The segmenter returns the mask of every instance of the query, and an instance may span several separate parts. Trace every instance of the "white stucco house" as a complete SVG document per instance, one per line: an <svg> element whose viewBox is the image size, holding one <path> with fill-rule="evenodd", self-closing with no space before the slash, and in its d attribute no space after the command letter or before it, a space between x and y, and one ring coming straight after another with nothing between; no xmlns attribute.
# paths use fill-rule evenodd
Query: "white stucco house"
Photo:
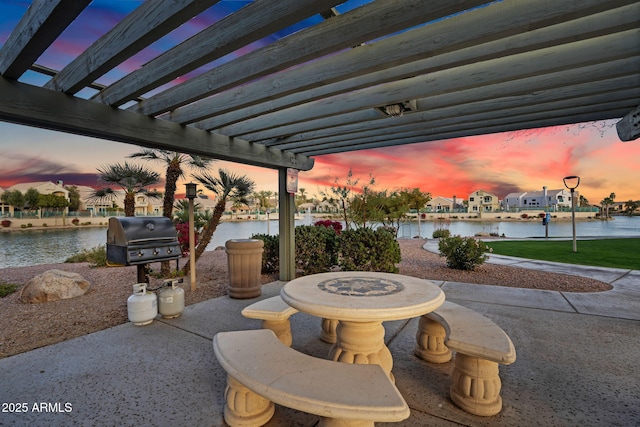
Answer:
<svg viewBox="0 0 640 427"><path fill-rule="evenodd" d="M560 189L548 190L544 186L542 191L535 191L511 193L506 196L503 201L504 210L511 211L526 209L540 209L553 211L570 208L572 203L570 190L566 189ZM575 192L576 202L577 206L579 197L579 192Z"/></svg>

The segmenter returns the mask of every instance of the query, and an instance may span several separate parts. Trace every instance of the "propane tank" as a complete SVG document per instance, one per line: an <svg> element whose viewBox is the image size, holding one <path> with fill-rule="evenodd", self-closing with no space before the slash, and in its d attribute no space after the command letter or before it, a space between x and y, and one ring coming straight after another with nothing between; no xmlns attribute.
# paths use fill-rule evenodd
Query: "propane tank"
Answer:
<svg viewBox="0 0 640 427"><path fill-rule="evenodd" d="M185 303L184 289L178 286L177 283L182 283L184 279L180 278L181 279L169 279L164 281L165 286L158 292L159 311L163 318L174 318L180 316L184 309Z"/></svg>
<svg viewBox="0 0 640 427"><path fill-rule="evenodd" d="M127 299L128 317L129 319L134 325L139 326L150 324L154 320L158 313L158 306L156 293L147 292L146 288L147 284L143 283L133 284L133 294Z"/></svg>

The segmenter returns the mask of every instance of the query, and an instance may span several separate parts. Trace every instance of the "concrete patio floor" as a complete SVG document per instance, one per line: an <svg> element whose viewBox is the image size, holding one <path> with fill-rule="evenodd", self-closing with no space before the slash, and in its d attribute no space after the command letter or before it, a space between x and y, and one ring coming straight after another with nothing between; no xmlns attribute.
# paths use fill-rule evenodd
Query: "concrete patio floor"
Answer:
<svg viewBox="0 0 640 427"><path fill-rule="evenodd" d="M640 419L640 271L587 268L493 256L491 262L576 274L584 274L613 284L614 290L601 293L579 294L435 281L445 292L448 299L483 313L506 331L516 347L517 359L514 364L501 367L503 411L494 417L473 416L457 408L448 397L452 362L435 366L413 356L417 319L385 323L387 343L393 355L396 384L411 408L411 417L401 423L376 425L426 426L639 426ZM159 320L141 328L129 323L82 337L0 360L0 426L224 426L223 411L226 376L213 355L212 338L217 332L260 328L260 321L242 318L240 310L258 299L240 300L221 297L187 307L180 318ZM326 357L330 346L319 340L320 320L302 313L292 316L293 348L320 357ZM317 417L278 406L269 426L315 426ZM264 286L261 298L277 295L283 283L275 282Z"/></svg>

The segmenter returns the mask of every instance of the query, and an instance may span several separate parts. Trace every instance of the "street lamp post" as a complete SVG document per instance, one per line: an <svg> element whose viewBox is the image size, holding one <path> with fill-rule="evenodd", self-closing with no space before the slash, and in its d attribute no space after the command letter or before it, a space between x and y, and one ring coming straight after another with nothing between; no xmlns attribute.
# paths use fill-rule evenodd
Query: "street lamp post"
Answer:
<svg viewBox="0 0 640 427"><path fill-rule="evenodd" d="M190 271L191 291L195 291L196 287L195 252L195 241L194 218L194 200L197 194L197 184L193 183L186 183L186 196L189 200L189 242L190 264Z"/></svg>
<svg viewBox="0 0 640 427"><path fill-rule="evenodd" d="M575 189L579 186L580 182L580 176L568 176L563 178L564 186L569 189L571 193L572 217L573 244L573 252L575 253L577 252L576 233L576 229L575 212L576 208L575 197Z"/></svg>

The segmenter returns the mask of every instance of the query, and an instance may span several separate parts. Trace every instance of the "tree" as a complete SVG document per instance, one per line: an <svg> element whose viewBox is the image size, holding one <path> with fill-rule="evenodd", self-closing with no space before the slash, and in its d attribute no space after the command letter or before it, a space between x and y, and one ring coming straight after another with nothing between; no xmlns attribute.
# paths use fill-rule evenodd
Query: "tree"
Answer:
<svg viewBox="0 0 640 427"><path fill-rule="evenodd" d="M607 197L600 202L601 205L604 209L604 217L608 219L610 217L609 214L609 207L614 205L616 196L615 193L610 193L609 197Z"/></svg>
<svg viewBox="0 0 640 427"><path fill-rule="evenodd" d="M589 205L589 201L582 195L580 195L579 198L579 207L588 207Z"/></svg>
<svg viewBox="0 0 640 427"><path fill-rule="evenodd" d="M335 179L334 186L330 187L328 191L320 192L324 200L335 201L338 205L342 215L346 230L350 230L350 224L348 208L351 201L351 196L353 189L359 184L359 179L354 179L352 170L350 169L347 175L347 179L345 185L340 185L338 178ZM373 186L375 182L374 178L370 176L369 186Z"/></svg>
<svg viewBox="0 0 640 427"><path fill-rule="evenodd" d="M126 162L123 164L117 163L113 165L105 166L98 169L100 181L107 185L107 187L99 188L89 198L101 200L107 199L112 200L115 198L115 192L112 187L118 187L125 192L124 205L125 216L135 216L135 196L138 194L145 194L149 197L157 198L161 197L161 193L147 188L159 182L159 173L139 165L131 164Z"/></svg>
<svg viewBox="0 0 640 427"><path fill-rule="evenodd" d="M146 160L163 162L166 166L165 179L165 189L163 203L163 216L172 219L173 207L175 200L175 195L178 179L184 177L183 165L186 164L196 169L203 170L207 167L212 160L195 155L184 154L160 149L142 149L142 150L129 156L131 158L140 158ZM161 276L168 277L170 270L170 261L163 261L161 264Z"/></svg>
<svg viewBox="0 0 640 427"><path fill-rule="evenodd" d="M163 216L171 219L175 200L175 194L177 186L177 181L185 176L183 168L183 165L187 165L197 170L205 170L213 160L195 155L186 154L158 149L142 149L142 150L129 156L131 158L140 158L145 160L156 161L160 162L166 165L165 180L165 187L163 203Z"/></svg>
<svg viewBox="0 0 640 427"><path fill-rule="evenodd" d="M379 222L384 222L387 216L389 207L388 200L388 196L386 191L377 192L367 185L361 193L353 196L350 202L348 210L350 218L358 228L372 228L374 223Z"/></svg>
<svg viewBox="0 0 640 427"><path fill-rule="evenodd" d="M69 206L69 201L65 197L52 194L40 194L38 200L37 207L41 208L44 210L49 210L58 211L65 208Z"/></svg>
<svg viewBox="0 0 640 427"><path fill-rule="evenodd" d="M418 236L421 236L420 223L420 209L424 208L427 203L432 199L431 193L425 192L424 193L418 188L414 188L412 189L404 189L400 192L406 201L407 204L410 209L416 209L418 218Z"/></svg>
<svg viewBox="0 0 640 427"><path fill-rule="evenodd" d="M25 192L24 199L25 205L29 210L36 209L38 208L39 198L41 194L34 188L30 188Z"/></svg>
<svg viewBox="0 0 640 427"><path fill-rule="evenodd" d="M25 203L24 195L18 190L13 190L11 191L7 191L3 193L0 197L0 199L2 202L20 210L24 209Z"/></svg>
<svg viewBox="0 0 640 427"><path fill-rule="evenodd" d="M196 262L205 250L211 239L218 225L226 207L227 200L234 198L237 200L242 200L246 205L247 198L252 192L255 184L252 180L245 176L239 176L222 169L220 169L217 177L205 172L198 174L192 176L206 188L216 194L217 198L217 202L214 208L213 214L201 234L198 245L195 249L195 260ZM190 259L185 265L182 270L185 274L190 271Z"/></svg>
<svg viewBox="0 0 640 427"><path fill-rule="evenodd" d="M636 201L630 200L625 203L625 212L628 216L632 216L636 209L640 208L640 201Z"/></svg>
<svg viewBox="0 0 640 427"><path fill-rule="evenodd" d="M254 193L252 197L257 201L260 206L261 209L269 209L271 206L271 199L273 195L273 192L269 191L261 191Z"/></svg>
<svg viewBox="0 0 640 427"><path fill-rule="evenodd" d="M80 204L81 200L79 192L77 186L73 185L71 186L67 186L63 187L68 191L69 191L69 209L72 211L78 211L80 208Z"/></svg>

